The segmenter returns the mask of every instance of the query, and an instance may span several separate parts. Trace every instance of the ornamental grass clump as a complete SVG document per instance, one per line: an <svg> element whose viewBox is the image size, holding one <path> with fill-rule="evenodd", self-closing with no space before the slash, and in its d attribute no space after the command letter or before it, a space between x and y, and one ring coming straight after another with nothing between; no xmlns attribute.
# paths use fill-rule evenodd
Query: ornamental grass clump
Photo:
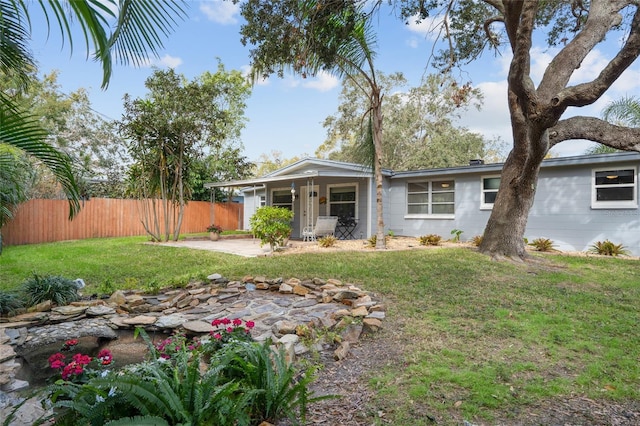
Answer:
<svg viewBox="0 0 640 426"><path fill-rule="evenodd" d="M332 235L329 235L322 237L317 240L319 246L324 248L333 247L337 242L338 241L336 237Z"/></svg>
<svg viewBox="0 0 640 426"><path fill-rule="evenodd" d="M35 273L34 276L26 281L22 284L21 291L24 294L26 306L33 306L49 300L56 305L63 306L75 301L79 299L77 284L73 280L59 276L51 276L53 275L41 276Z"/></svg>
<svg viewBox="0 0 640 426"><path fill-rule="evenodd" d="M537 238L532 241L532 242L527 245L529 245L535 248L535 250L542 252L547 252L554 251L554 243L552 240L545 238Z"/></svg>
<svg viewBox="0 0 640 426"><path fill-rule="evenodd" d="M13 315L17 311L23 307L23 303L17 294L13 293L0 291L0 316L8 316Z"/></svg>

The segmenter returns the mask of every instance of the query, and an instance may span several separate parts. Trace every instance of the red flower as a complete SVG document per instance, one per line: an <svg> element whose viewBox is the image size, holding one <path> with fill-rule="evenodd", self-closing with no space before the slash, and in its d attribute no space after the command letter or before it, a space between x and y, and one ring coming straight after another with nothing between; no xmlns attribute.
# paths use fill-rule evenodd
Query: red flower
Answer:
<svg viewBox="0 0 640 426"><path fill-rule="evenodd" d="M65 342L65 345L71 347L76 346L78 343L78 339L70 339Z"/></svg>
<svg viewBox="0 0 640 426"><path fill-rule="evenodd" d="M222 335L219 333L215 333L213 336L215 339L220 340L222 339Z"/></svg>
<svg viewBox="0 0 640 426"><path fill-rule="evenodd" d="M221 321L222 324L227 325L231 324L231 320L230 319L225 317Z"/></svg>
<svg viewBox="0 0 640 426"><path fill-rule="evenodd" d="M218 327L216 326L218 326L222 323L220 319L214 319L212 322L212 326Z"/></svg>
<svg viewBox="0 0 640 426"><path fill-rule="evenodd" d="M233 325L236 326L240 326L242 324L242 320L238 318L237 318L233 320Z"/></svg>
<svg viewBox="0 0 640 426"><path fill-rule="evenodd" d="M231 327L229 327L225 330L229 333L232 333L234 329Z"/></svg>
<svg viewBox="0 0 640 426"><path fill-rule="evenodd" d="M246 325L246 327L250 329L254 327L255 325L254 321L247 321L245 325Z"/></svg>
<svg viewBox="0 0 640 426"><path fill-rule="evenodd" d="M58 352L59 353L52 354L48 359L49 364L51 368L55 368L55 369L64 367L65 363L64 362L65 357L62 353Z"/></svg>
<svg viewBox="0 0 640 426"><path fill-rule="evenodd" d="M65 366L61 374L63 380L67 380L70 376L75 375L81 375L83 372L83 365L79 364L74 361Z"/></svg>
<svg viewBox="0 0 640 426"><path fill-rule="evenodd" d="M72 357L73 361L81 366L83 365L87 365L91 362L91 358L87 355L78 353L79 354L76 354Z"/></svg>
<svg viewBox="0 0 640 426"><path fill-rule="evenodd" d="M102 366L103 365L109 365L112 363L113 357L112 353L107 349L104 349L99 352L97 357L100 361Z"/></svg>

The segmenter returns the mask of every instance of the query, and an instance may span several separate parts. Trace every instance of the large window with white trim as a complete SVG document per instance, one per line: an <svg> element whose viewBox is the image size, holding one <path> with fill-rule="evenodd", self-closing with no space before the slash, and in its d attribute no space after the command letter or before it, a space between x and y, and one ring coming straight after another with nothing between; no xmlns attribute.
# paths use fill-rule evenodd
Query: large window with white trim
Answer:
<svg viewBox="0 0 640 426"><path fill-rule="evenodd" d="M481 178L481 209L492 209L495 202L500 184L500 176L486 176Z"/></svg>
<svg viewBox="0 0 640 426"><path fill-rule="evenodd" d="M450 216L454 214L455 198L455 182L452 180L435 180L433 181L409 182L407 186L407 215L412 216Z"/></svg>
<svg viewBox="0 0 640 426"><path fill-rule="evenodd" d="M292 196L291 189L287 188L285 189L281 188L272 190L272 200L271 205L273 206L285 208L291 211L293 207L292 204Z"/></svg>
<svg viewBox="0 0 640 426"><path fill-rule="evenodd" d="M339 185L329 185L327 189L328 191L328 195L327 199L329 215L345 218L357 218L357 214L358 184L341 184Z"/></svg>
<svg viewBox="0 0 640 426"><path fill-rule="evenodd" d="M593 170L592 203L592 208L637 208L637 169L634 167L626 167L618 169Z"/></svg>

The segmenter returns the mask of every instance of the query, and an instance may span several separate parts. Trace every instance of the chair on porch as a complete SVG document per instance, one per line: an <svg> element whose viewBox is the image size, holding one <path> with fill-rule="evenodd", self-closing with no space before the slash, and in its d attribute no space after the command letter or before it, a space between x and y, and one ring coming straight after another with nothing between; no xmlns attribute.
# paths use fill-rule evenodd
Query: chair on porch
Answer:
<svg viewBox="0 0 640 426"><path fill-rule="evenodd" d="M329 235L334 236L338 220L338 216L318 216L316 222L315 226L311 227L304 227L302 233L303 241L315 241L319 237L321 237Z"/></svg>

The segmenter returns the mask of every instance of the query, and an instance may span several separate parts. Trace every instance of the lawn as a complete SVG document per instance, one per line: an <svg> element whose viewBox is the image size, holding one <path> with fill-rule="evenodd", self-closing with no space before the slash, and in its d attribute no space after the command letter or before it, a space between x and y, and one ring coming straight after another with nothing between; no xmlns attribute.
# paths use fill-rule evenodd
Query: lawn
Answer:
<svg viewBox="0 0 640 426"><path fill-rule="evenodd" d="M438 418L438 424L459 424L463 419L478 423L509 419L510 415L550 400L578 395L594 400L623 404L640 400L640 269L637 260L559 255L538 255L537 261L521 264L495 262L469 248L444 248L435 250L296 254L263 258L245 258L217 253L150 245L138 237L79 241L5 248L0 258L0 291L15 288L32 273L61 275L71 278L83 278L91 291L99 292L116 288L151 288L170 285L182 285L216 272L230 278L240 278L246 275L264 275L268 277L335 278L354 283L385 296L388 308L384 329L393 330L393 339L405 348L401 359L394 360L370 377L370 387L377 389L371 412L383 411L391 425L432 425L428 417Z"/></svg>

